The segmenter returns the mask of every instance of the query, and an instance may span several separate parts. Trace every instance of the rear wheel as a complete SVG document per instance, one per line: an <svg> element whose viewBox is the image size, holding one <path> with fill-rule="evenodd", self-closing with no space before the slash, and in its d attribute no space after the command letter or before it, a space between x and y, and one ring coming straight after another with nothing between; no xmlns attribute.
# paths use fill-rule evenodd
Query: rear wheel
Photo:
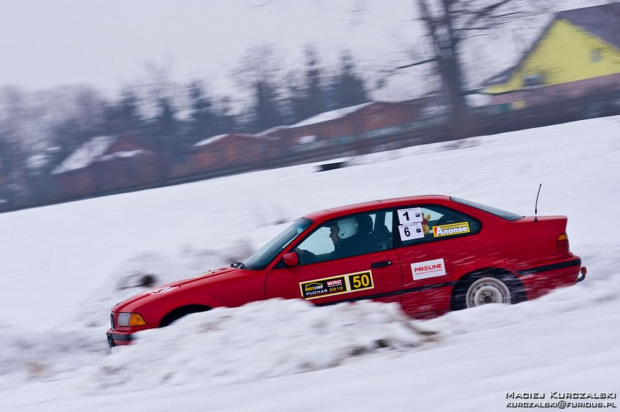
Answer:
<svg viewBox="0 0 620 412"><path fill-rule="evenodd" d="M459 310L483 305L492 303L515 304L527 300L527 296L524 288L520 280L511 273L501 269L489 269L479 272L471 273L463 278L456 284L452 293L451 304L452 310Z"/></svg>
<svg viewBox="0 0 620 412"><path fill-rule="evenodd" d="M465 306L468 308L479 306L492 303L512 304L512 294L510 288L500 279L493 277L483 277L476 280L468 287L465 297Z"/></svg>

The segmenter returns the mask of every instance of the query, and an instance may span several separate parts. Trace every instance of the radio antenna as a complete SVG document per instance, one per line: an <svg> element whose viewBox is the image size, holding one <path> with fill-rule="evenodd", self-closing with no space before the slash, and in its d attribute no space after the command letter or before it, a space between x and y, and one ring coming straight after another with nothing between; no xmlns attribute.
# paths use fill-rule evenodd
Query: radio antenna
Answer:
<svg viewBox="0 0 620 412"><path fill-rule="evenodd" d="M540 192L542 185L543 184L539 184L539 187L536 200L535 207L535 217L534 221L537 222L537 206Z"/></svg>

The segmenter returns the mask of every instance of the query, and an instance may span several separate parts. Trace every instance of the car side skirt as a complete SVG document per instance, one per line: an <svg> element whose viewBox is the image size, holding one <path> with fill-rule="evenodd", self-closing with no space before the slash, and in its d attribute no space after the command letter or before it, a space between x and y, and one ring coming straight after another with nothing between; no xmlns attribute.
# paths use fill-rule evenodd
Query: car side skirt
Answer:
<svg viewBox="0 0 620 412"><path fill-rule="evenodd" d="M316 304L316 306L329 306L345 302L351 302L363 300L384 298L387 297L402 295L410 293L439 288L455 285L458 282L445 282L436 284L424 286L409 288L397 291L389 292L378 294L363 296L354 298L346 299L339 301L326 303Z"/></svg>

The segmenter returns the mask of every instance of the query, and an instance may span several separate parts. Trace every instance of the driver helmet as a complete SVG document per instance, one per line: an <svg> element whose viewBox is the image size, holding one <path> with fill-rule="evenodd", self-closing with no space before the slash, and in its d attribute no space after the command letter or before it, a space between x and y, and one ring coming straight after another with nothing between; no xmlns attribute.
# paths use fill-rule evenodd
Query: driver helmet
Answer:
<svg viewBox="0 0 620 412"><path fill-rule="evenodd" d="M346 239L356 234L358 230L358 221L354 218L348 218L337 221L338 229L338 237L342 240Z"/></svg>

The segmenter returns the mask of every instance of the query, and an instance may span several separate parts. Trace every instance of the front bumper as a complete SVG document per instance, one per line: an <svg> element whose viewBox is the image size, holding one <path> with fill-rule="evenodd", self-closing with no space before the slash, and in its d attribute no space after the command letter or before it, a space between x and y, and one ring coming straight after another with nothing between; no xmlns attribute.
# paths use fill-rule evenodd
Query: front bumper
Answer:
<svg viewBox="0 0 620 412"><path fill-rule="evenodd" d="M106 333L108 345L111 348L115 346L119 346L126 345L130 344L133 339L131 333L127 332L118 331L113 329L111 329Z"/></svg>

